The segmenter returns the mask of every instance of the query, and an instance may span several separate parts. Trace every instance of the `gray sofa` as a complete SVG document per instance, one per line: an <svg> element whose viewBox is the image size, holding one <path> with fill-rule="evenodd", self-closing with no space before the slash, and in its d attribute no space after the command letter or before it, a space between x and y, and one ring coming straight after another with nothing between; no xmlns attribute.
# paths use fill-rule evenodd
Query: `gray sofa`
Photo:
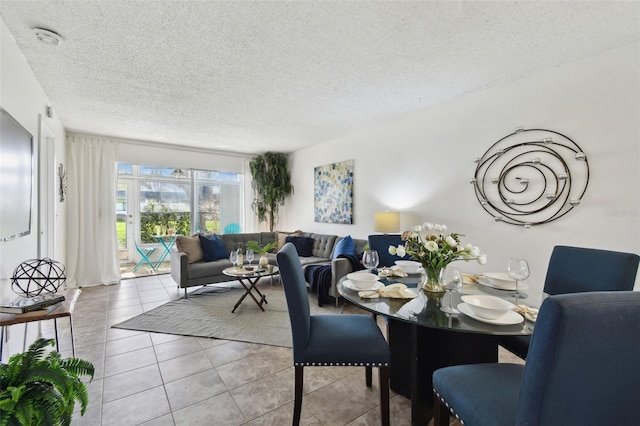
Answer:
<svg viewBox="0 0 640 426"><path fill-rule="evenodd" d="M228 258L209 262L200 261L189 264L187 254L178 250L177 245L171 248L171 276L180 288L185 288L185 299L187 295L187 288L191 287L230 281L234 280L222 273L223 269L233 266ZM303 233L299 235L313 238L314 243L312 252L313 256L299 258L303 267L319 264L331 264L332 271L331 278L331 286L328 292L329 296L334 297L337 305L339 296L336 286L338 280L352 271L352 266L349 260L345 258L332 259L334 247L342 238L335 235L308 233ZM237 250L240 243L245 248L248 241L256 241L261 245L276 241L277 233L273 232L225 234L220 235L227 251ZM354 239L357 253L363 252L368 240ZM270 265L277 265L275 253L268 253ZM253 261L257 263L257 259Z"/></svg>

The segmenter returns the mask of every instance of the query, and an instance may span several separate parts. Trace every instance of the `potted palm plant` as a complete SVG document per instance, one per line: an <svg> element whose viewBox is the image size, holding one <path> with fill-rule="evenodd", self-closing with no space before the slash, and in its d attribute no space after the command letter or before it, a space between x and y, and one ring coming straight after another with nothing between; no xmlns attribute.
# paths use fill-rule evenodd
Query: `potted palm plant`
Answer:
<svg viewBox="0 0 640 426"><path fill-rule="evenodd" d="M276 241L260 246L258 242L253 240L247 242L247 248L253 251L260 254L259 265L262 269L268 265L269 261L266 254L278 246Z"/></svg>
<svg viewBox="0 0 640 426"><path fill-rule="evenodd" d="M88 396L86 385L81 381L80 376L89 376L93 379L94 369L93 363L77 358L64 358L56 351L46 352L46 347L54 345L54 339L40 339L35 341L26 352L12 355L7 364L0 363L0 424L29 426L42 425L70 425L76 400L81 403L81 416L85 413L88 403Z"/></svg>

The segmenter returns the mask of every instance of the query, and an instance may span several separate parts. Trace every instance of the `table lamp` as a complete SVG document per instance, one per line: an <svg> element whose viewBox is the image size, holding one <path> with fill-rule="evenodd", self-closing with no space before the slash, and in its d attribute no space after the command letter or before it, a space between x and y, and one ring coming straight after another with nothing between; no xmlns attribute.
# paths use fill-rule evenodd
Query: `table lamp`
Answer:
<svg viewBox="0 0 640 426"><path fill-rule="evenodd" d="M382 211L384 212L374 212L374 231L384 233L396 233L400 231L400 216L399 212Z"/></svg>

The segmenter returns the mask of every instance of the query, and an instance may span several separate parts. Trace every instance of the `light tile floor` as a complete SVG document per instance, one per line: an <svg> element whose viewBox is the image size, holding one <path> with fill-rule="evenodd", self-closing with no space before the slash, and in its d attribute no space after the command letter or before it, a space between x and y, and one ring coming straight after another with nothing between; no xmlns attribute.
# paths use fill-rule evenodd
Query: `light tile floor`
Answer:
<svg viewBox="0 0 640 426"><path fill-rule="evenodd" d="M90 400L85 416L74 415L73 425L220 425L291 425L293 405L293 370L291 349L232 341L123 330L109 327L183 295L169 275L156 275L147 277L124 280L118 285L83 288L73 316L76 356L94 362L95 378L88 385ZM378 388L374 370L373 389L364 386L364 370L354 367L316 367L305 370L305 395L303 400L302 425L364 425L379 424ZM391 422L393 426L410 425L410 400L391 392ZM62 356L71 356L70 331L63 319L59 324ZM500 354L501 359L521 361L505 351ZM52 325L44 325L44 336L53 336ZM346 311L358 312L357 307L345 306Z"/></svg>

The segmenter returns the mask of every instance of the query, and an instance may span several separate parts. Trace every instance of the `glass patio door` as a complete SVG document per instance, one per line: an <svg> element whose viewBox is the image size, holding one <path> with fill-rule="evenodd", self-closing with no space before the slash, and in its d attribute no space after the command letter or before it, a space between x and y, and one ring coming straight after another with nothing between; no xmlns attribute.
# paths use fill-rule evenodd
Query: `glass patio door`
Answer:
<svg viewBox="0 0 640 426"><path fill-rule="evenodd" d="M116 224L118 247L118 256L120 263L131 263L135 258L135 247L133 238L136 234L135 227L135 212L132 207L135 206L135 194L134 181L121 179L118 183L116 195Z"/></svg>

